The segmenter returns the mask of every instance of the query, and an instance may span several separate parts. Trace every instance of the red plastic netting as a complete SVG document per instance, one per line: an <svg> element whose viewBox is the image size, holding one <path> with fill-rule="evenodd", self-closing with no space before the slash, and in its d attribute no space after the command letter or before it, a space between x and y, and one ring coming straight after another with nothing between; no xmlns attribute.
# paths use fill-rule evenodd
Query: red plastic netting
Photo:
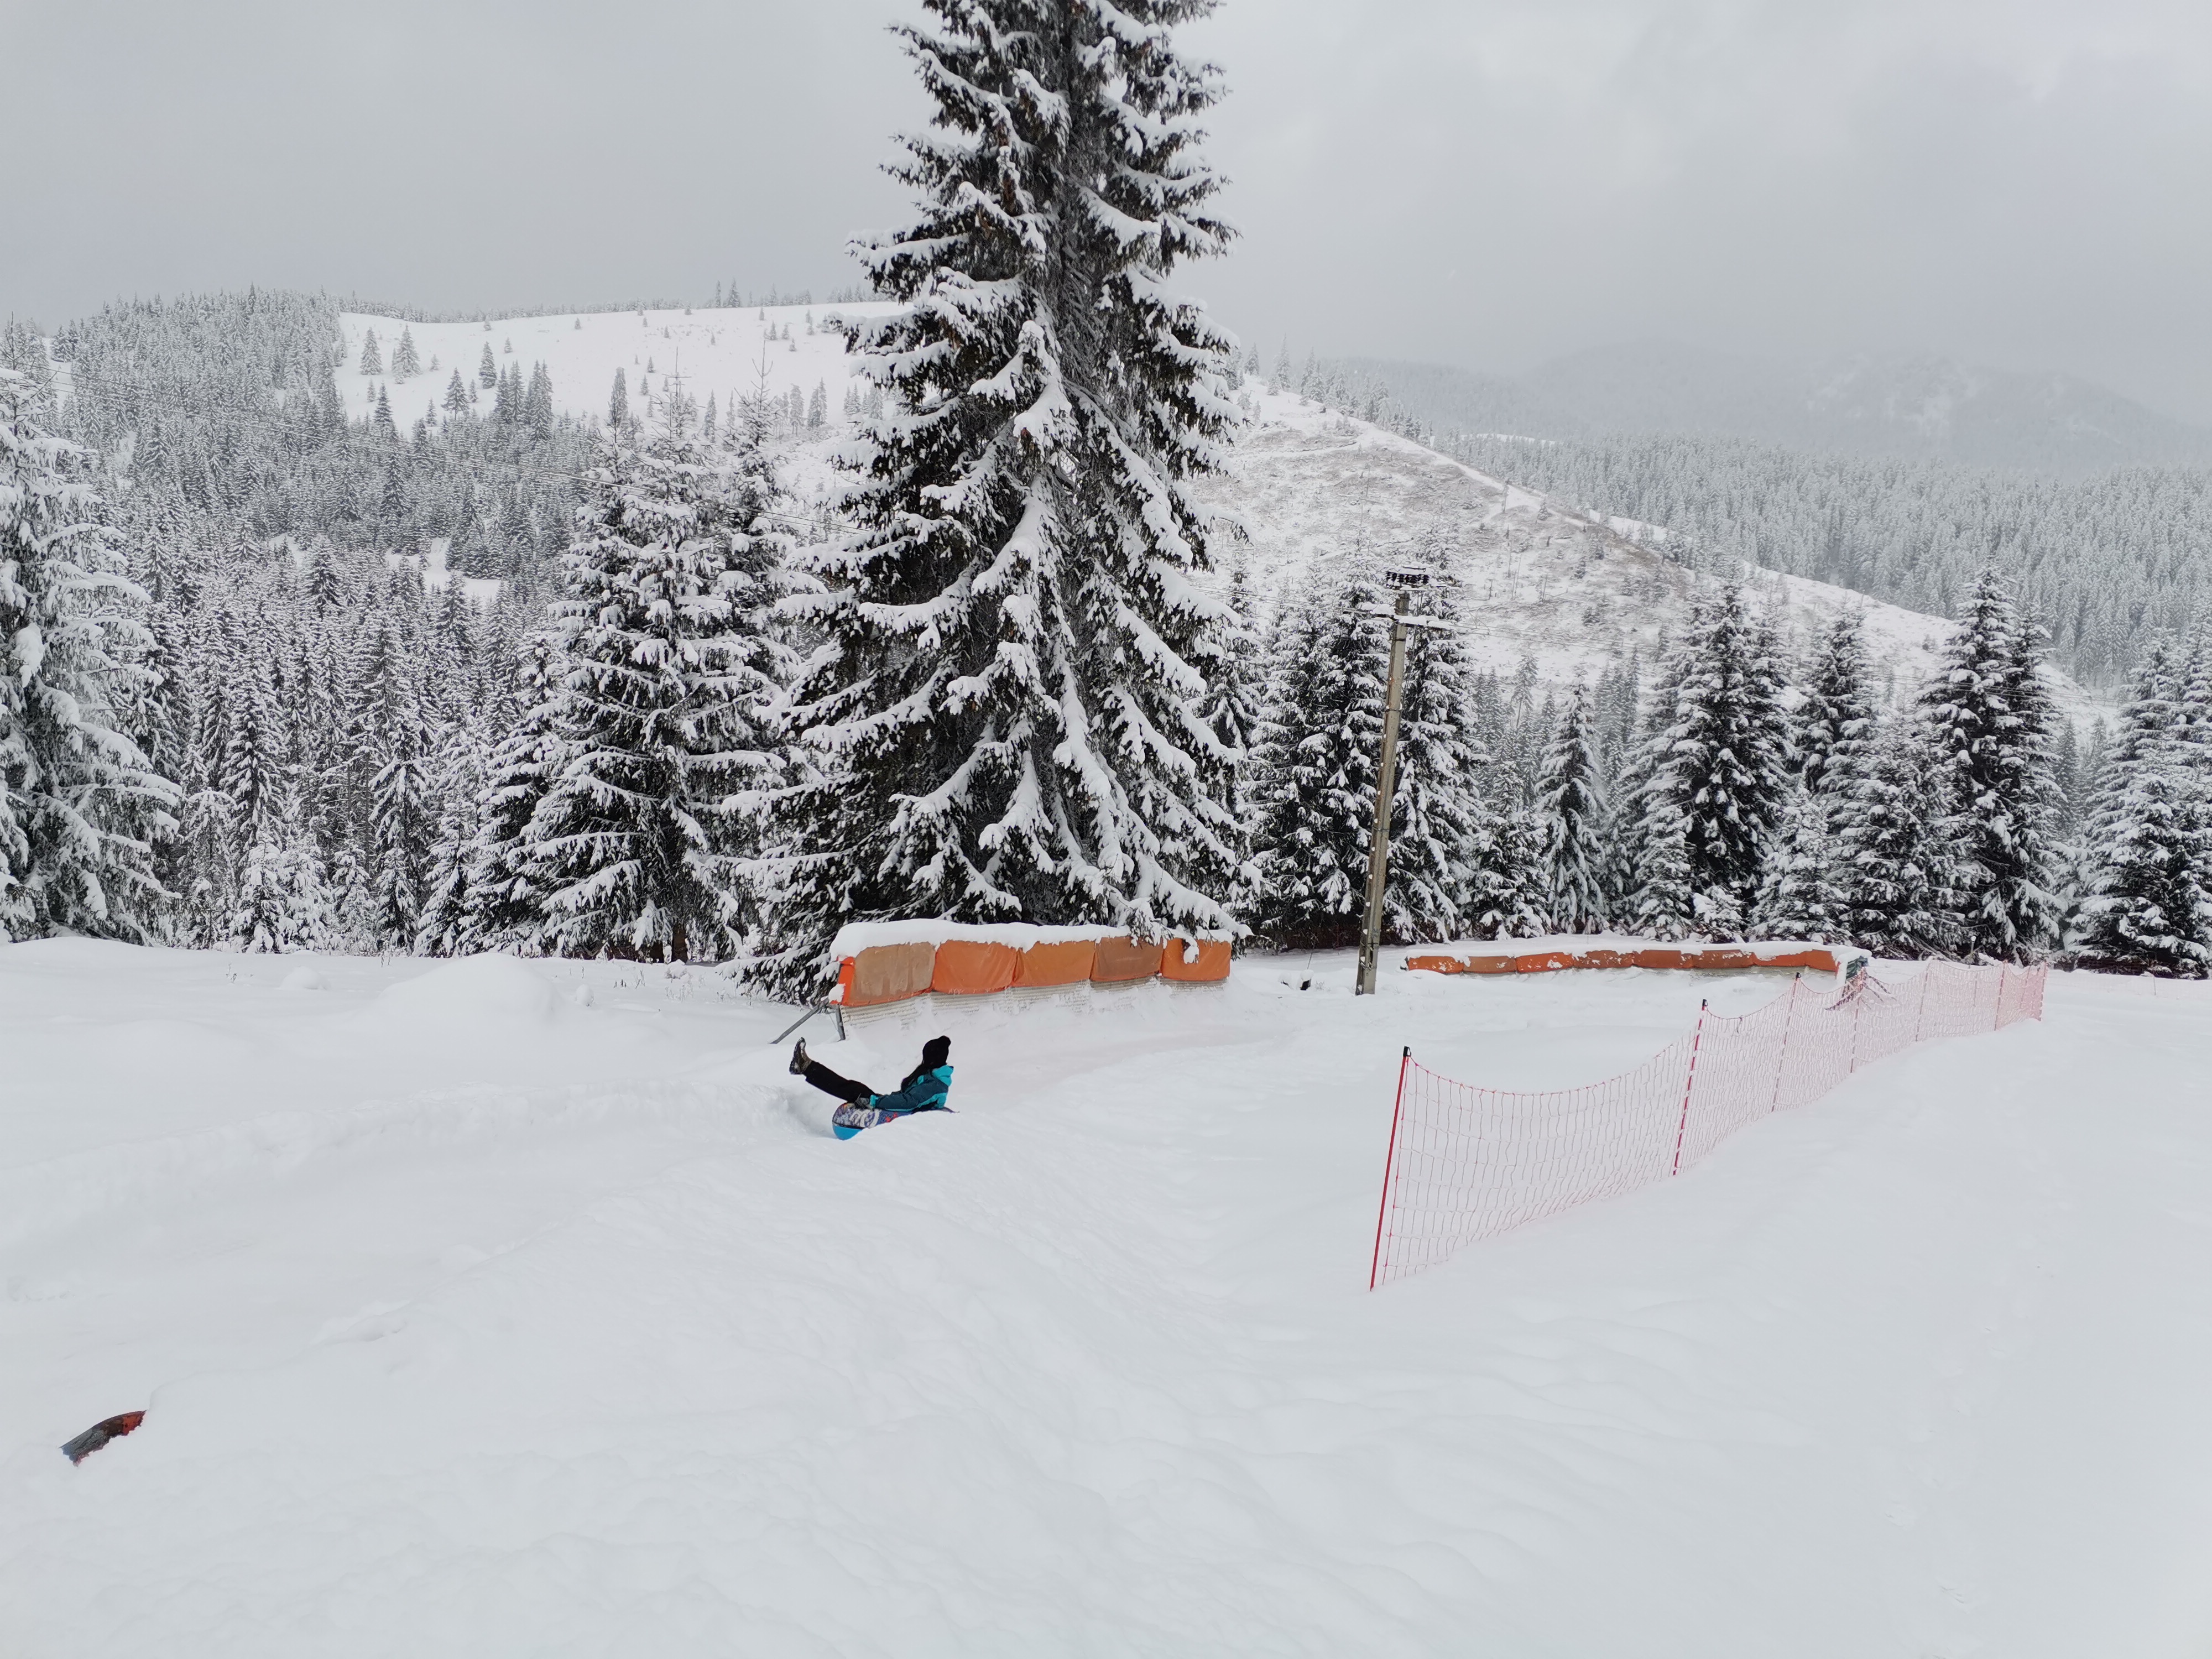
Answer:
<svg viewBox="0 0 2212 1659"><path fill-rule="evenodd" d="M1701 1012L1697 1030L1623 1075L1574 1089L1543 1092L1503 1091L1461 1084L1404 1058L1370 1273L1370 1287L1439 1263L1463 1244L1595 1199L1621 1194L1680 1172L1753 1119L1817 1099L1856 1070L1920 1042L1988 1030L2041 1015L2048 969L1929 963L1912 982L1892 992L1863 974L1842 993L1796 978L1784 995L1751 1014L1733 1018Z"/></svg>

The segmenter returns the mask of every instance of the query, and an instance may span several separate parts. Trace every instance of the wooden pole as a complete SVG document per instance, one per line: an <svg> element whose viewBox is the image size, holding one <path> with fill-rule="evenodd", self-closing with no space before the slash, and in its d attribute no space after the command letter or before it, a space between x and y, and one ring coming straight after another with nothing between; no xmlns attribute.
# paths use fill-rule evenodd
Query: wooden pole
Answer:
<svg viewBox="0 0 2212 1659"><path fill-rule="evenodd" d="M1390 657L1364 916L1355 989L1355 995L1374 994L1387 874L1390 810L1394 794L1395 756L1400 721L1400 703L1404 667L1408 594L1402 588L1397 594L1391 627Z"/></svg>

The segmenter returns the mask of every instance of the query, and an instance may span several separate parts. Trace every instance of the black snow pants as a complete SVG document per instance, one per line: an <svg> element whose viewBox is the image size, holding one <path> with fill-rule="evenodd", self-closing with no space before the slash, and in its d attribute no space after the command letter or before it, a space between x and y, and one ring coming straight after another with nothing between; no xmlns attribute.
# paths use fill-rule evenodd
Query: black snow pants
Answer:
<svg viewBox="0 0 2212 1659"><path fill-rule="evenodd" d="M864 1105L872 1099L876 1092L866 1085L846 1078L818 1062L809 1059L802 1073L807 1082L818 1090L853 1104Z"/></svg>

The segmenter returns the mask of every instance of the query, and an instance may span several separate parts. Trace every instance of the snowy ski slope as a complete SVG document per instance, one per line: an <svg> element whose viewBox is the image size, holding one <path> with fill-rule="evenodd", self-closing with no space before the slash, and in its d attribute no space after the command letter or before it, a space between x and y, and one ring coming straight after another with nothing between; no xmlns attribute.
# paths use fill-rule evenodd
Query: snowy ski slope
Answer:
<svg viewBox="0 0 2212 1659"><path fill-rule="evenodd" d="M2212 1643L2212 1419L2201 1403L2212 1353L2212 1128L2201 1108L2212 1029L2205 988L2054 981L2049 1023L1925 1048L1867 1070L1822 1103L1750 1127L1680 1180L1495 1239L1373 1296L1364 1279L1399 1046L1451 1075L1524 1088L1587 1080L1637 1060L1684 1030L1702 996L1732 1012L1771 995L1771 978L1625 973L1474 980L1386 972L1380 997L1353 1002L1347 957L1248 959L1226 988L1140 988L1078 1010L928 1012L817 1048L848 1073L891 1076L930 1030L952 1030L955 1112L836 1143L769 1042L787 1011L726 997L714 978L609 964L245 958L52 940L0 948L0 1650L14 1659L503 1659L504 1656L1555 1655L1726 1659L2202 1655ZM96 1419L144 1406L145 1426L72 1468L55 1448Z"/></svg>

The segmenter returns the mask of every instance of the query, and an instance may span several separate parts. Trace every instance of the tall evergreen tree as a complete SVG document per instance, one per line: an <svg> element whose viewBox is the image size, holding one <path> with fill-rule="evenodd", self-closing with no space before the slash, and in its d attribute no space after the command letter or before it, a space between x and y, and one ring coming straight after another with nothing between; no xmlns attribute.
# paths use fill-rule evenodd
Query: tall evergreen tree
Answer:
<svg viewBox="0 0 2212 1659"><path fill-rule="evenodd" d="M362 348L358 364L358 372L363 375L380 375L384 371L380 347L374 329L365 331Z"/></svg>
<svg viewBox="0 0 2212 1659"><path fill-rule="evenodd" d="M1850 795L1836 804L1832 818L1839 859L1837 883L1844 937L1881 955L1910 958L1952 953L1959 940L1948 920L1949 896L1956 881L1947 803L1934 753L1934 741L1916 710L1893 716L1879 728Z"/></svg>
<svg viewBox="0 0 2212 1659"><path fill-rule="evenodd" d="M1364 906L1388 673L1387 627L1371 613L1381 607L1380 587L1363 568L1316 568L1277 629L1268 678L1267 712L1256 751L1252 803L1255 848L1247 916L1256 931L1281 946L1300 948L1339 948L1358 941Z"/></svg>
<svg viewBox="0 0 2212 1659"><path fill-rule="evenodd" d="M1918 700L1932 760L1944 792L1942 806L1960 855L1950 919L1964 953L2018 961L2051 941L2057 920L2049 829L2051 810L2048 738L2053 717L2050 692L2040 679L2040 629L2019 613L1992 571L1978 579L1941 668Z"/></svg>
<svg viewBox="0 0 2212 1659"><path fill-rule="evenodd" d="M411 330L403 326L402 337L393 354L391 371L394 380L403 383L421 371L421 365L411 336Z"/></svg>
<svg viewBox="0 0 2212 1659"><path fill-rule="evenodd" d="M1562 715L1545 754L1538 786L1534 822L1544 879L1546 906L1551 925L1559 931L1578 933L1602 931L1609 917L1605 875L1609 859L1605 839L1605 813L1599 787L1599 765L1589 694L1577 685Z"/></svg>
<svg viewBox="0 0 2212 1659"><path fill-rule="evenodd" d="M486 343L483 347L477 374L477 384L483 390L493 390L497 385L499 375L495 358L489 344Z"/></svg>
<svg viewBox="0 0 2212 1659"><path fill-rule="evenodd" d="M2191 653L2176 662L2169 641L2158 638L2143 654L2090 811L2085 896L2073 921L2073 944L2081 965L2100 970L2198 977L2212 970L2212 804L2195 769L2191 684L2196 674Z"/></svg>
<svg viewBox="0 0 2212 1659"><path fill-rule="evenodd" d="M819 779L787 800L776 957L762 969L787 986L819 983L830 933L846 919L930 916L1113 925L1141 933L1226 927L1236 837L1218 777L1233 763L1200 713L1228 647L1225 608L1189 578L1207 562L1206 520L1183 480L1213 466L1237 414L1224 381L1231 343L1195 306L1169 298L1163 283L1183 261L1221 251L1231 234L1207 209L1219 182L1200 156L1199 118L1218 94L1211 74L1173 49L1172 27L1207 10L1206 0L1077 0L1048 9L1030 0L926 0L939 32L902 31L935 109L933 132L911 140L896 173L921 198L915 223L864 248L870 283L901 308L854 331L866 372L898 407L872 425L849 503L858 534L807 559L829 591L813 615L827 641L800 690L799 712Z"/></svg>
<svg viewBox="0 0 2212 1659"><path fill-rule="evenodd" d="M526 642L517 664L511 700L513 719L486 763L484 788L466 871L465 919L459 949L475 951L514 948L536 951L544 941L549 915L528 832L539 803L564 766L556 726L564 668L555 633L541 629Z"/></svg>
<svg viewBox="0 0 2212 1659"><path fill-rule="evenodd" d="M176 788L157 775L125 728L125 709L153 680L145 661L154 642L142 618L148 596L128 579L119 539L88 479L94 458L48 432L33 419L33 387L17 371L0 368L0 937L22 939L64 930L131 939L143 938L159 889L152 871L153 842L171 829Z"/></svg>
<svg viewBox="0 0 2212 1659"><path fill-rule="evenodd" d="M536 808L529 835L554 946L566 954L621 953L715 958L741 942L752 908L739 876L750 847L745 797L774 777L781 759L769 722L786 658L764 623L775 594L775 547L751 532L765 504L736 489L697 440L696 417L683 398L664 398L654 434L643 448L607 447L588 481L592 494L568 559L563 619L568 673L556 720L565 764Z"/></svg>
<svg viewBox="0 0 2212 1659"><path fill-rule="evenodd" d="M1644 801L1653 833L1669 836L1662 858L1671 865L1678 834L1689 909L1683 920L1698 934L1724 938L1742 936L1786 797L1789 742L1781 696L1784 683L1772 632L1747 614L1741 590L1731 586L1701 609L1678 659L1673 720L1660 738Z"/></svg>
<svg viewBox="0 0 2212 1659"><path fill-rule="evenodd" d="M1854 611L1837 617L1820 639L1796 714L1796 753L1806 788L1816 797L1848 789L1871 735L1875 713L1872 672L1864 642L1863 614Z"/></svg>

